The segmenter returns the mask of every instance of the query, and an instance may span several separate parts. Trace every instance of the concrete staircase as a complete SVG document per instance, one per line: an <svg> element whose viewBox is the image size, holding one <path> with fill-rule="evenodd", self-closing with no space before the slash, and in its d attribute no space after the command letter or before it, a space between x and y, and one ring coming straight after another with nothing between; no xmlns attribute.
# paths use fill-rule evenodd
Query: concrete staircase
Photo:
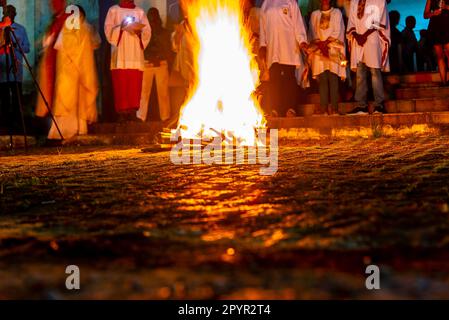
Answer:
<svg viewBox="0 0 449 320"><path fill-rule="evenodd" d="M319 110L320 99L318 93L309 93L304 99L304 103L298 107L298 117L292 118L271 118L267 120L269 128L284 129L289 132L298 131L298 137L311 130L326 135L334 135L338 131L379 131L386 127L390 133L391 130L402 131L415 127L420 131L423 126L437 132L449 132L449 87L440 87L440 77L438 73L418 73L406 75L389 75L385 77L385 87L387 95L390 99L385 104L387 114L358 114L341 116L337 115L331 116L315 115L315 111ZM160 133L164 130L164 124L160 122L149 122L145 123L133 122L125 123L98 123L89 128L89 136L78 137L67 143L77 145L123 145L144 146L156 143ZM0 132L0 150L8 150L10 142L7 132ZM339 108L347 113L353 110L356 106L354 102L343 102L339 104ZM15 147L22 148L23 138L19 135L12 140ZM39 145L38 141L30 137L29 142L30 146Z"/></svg>
<svg viewBox="0 0 449 320"><path fill-rule="evenodd" d="M268 119L269 128L286 129L310 129L327 132L338 129L376 128L386 126L390 128L398 128L411 127L417 125L425 125L429 127L449 128L449 87L440 87L440 77L438 73L419 73L407 75L388 75L385 79L385 85L387 96L391 97L385 104L387 114L377 114L373 115L363 114L340 116L331 116L313 115L319 107L319 94L310 92L304 99L304 103L298 107L298 118L272 118ZM122 124L108 123L96 124L89 130L92 135L115 144L149 144L163 129L163 124L159 122L150 122L148 123L128 123ZM356 106L354 102L341 102L338 107L347 113L353 110Z"/></svg>
<svg viewBox="0 0 449 320"><path fill-rule="evenodd" d="M391 98L385 102L385 107L388 113L436 112L440 112L449 111L449 87L441 87L439 73L417 73L406 75L389 75L385 77L385 82L386 96ZM320 98L318 93L312 93L307 96L304 104L298 106L299 116L310 116L319 109ZM339 107L342 111L349 112L355 108L354 102L344 102L339 104Z"/></svg>

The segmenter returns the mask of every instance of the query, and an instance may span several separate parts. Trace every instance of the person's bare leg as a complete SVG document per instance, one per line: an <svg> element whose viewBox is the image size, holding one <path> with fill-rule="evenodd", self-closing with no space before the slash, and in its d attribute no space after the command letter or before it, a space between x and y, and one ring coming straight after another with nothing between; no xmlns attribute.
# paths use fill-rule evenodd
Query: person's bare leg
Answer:
<svg viewBox="0 0 449 320"><path fill-rule="evenodd" d="M446 66L448 65L449 63L449 43L444 45L444 53L445 53L444 58L445 62L444 60ZM447 83L447 67L446 67L446 70L445 77Z"/></svg>
<svg viewBox="0 0 449 320"><path fill-rule="evenodd" d="M443 85L446 85L447 81L447 69L445 59L445 55L444 50L442 45L435 45L434 48L437 58L438 64L439 74L440 72L441 80Z"/></svg>

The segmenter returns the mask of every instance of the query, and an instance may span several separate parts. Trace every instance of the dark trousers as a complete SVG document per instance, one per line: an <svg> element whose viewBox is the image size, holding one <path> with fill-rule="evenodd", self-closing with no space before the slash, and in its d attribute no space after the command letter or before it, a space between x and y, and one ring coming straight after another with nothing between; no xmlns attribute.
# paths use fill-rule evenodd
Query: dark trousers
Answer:
<svg viewBox="0 0 449 320"><path fill-rule="evenodd" d="M411 73L415 72L414 61L414 53L412 52L407 52L409 53L404 53L403 58L403 62L407 73Z"/></svg>
<svg viewBox="0 0 449 320"><path fill-rule="evenodd" d="M287 112L290 108L296 110L299 89L297 83L295 72L296 68L295 66L278 64L279 63L274 63L270 68L270 75L268 95L269 95L269 105L271 110L275 110L281 116L286 116Z"/></svg>
<svg viewBox="0 0 449 320"><path fill-rule="evenodd" d="M325 111L329 104L329 95L330 97L330 102L335 111L339 110L338 109L339 87L339 80L337 75L327 70L318 76L319 85L320 99L321 108Z"/></svg>
<svg viewBox="0 0 449 320"><path fill-rule="evenodd" d="M6 82L4 83L0 83L0 122L1 126L10 128L15 127L20 124L21 119L17 89L17 85L18 83L20 95L22 95L22 82Z"/></svg>

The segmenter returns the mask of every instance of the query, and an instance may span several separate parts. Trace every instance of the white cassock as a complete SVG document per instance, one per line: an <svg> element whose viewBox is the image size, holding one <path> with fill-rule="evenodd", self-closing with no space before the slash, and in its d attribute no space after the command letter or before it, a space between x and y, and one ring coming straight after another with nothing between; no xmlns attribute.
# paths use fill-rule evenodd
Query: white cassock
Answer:
<svg viewBox="0 0 449 320"><path fill-rule="evenodd" d="M53 114L64 139L70 139L77 135L84 135L88 133L88 124L96 122L97 118L97 107L96 102L99 89L94 55L94 51L100 46L101 41L100 36L90 24L85 21L81 24L79 29L71 29L66 26L61 30L55 43L54 48L57 52L57 64L53 104ZM47 138L51 140L57 140L62 139L54 122L53 121Z"/></svg>
<svg viewBox="0 0 449 320"><path fill-rule="evenodd" d="M309 40L311 42L318 40L319 41L333 40L331 46L334 42L336 45L330 49L335 50L344 58L345 56L345 48L344 44L345 40L345 27L342 15L340 9L332 8L324 13L321 10L317 10L313 12L310 19ZM312 70L312 76L315 78L323 72L328 70L343 79L345 79L347 74L346 71L346 67L337 62L318 54L313 54L311 58ZM330 17L327 23L322 23L322 18L323 14L326 14Z"/></svg>
<svg viewBox="0 0 449 320"><path fill-rule="evenodd" d="M151 38L151 28L146 14L143 9L137 7L133 9L127 8L123 8L118 5L114 5L109 10L105 23L105 34L109 43L111 44L111 69L133 69L143 71L144 69L144 53L143 49L147 47ZM144 24L145 26L142 30L141 38L128 32L121 32L121 23L128 17L132 17L137 22Z"/></svg>
<svg viewBox="0 0 449 320"><path fill-rule="evenodd" d="M380 69L384 72L390 72L389 57L389 50L391 42L390 27L387 5L385 0L366 0L365 13L361 19L358 18L358 0L352 0L349 15L349 20L347 30L347 36L351 54L351 69L356 70L359 62L365 63L367 67ZM354 32L360 34L364 34L368 29L376 28L377 32L372 33L368 38L364 46L359 46L352 34Z"/></svg>
<svg viewBox="0 0 449 320"><path fill-rule="evenodd" d="M293 65L298 68L304 65L303 64L299 45L304 42L307 43L307 35L303 19L297 2L293 0L266 0L263 4L261 9L260 30L260 47L267 47L267 67L270 68L273 63L277 63L285 65Z"/></svg>
<svg viewBox="0 0 449 320"><path fill-rule="evenodd" d="M151 37L151 28L146 14L143 9L138 7L132 8L125 8L118 5L114 5L109 9L105 23L105 34L108 41L111 45L111 70L112 82L114 89L114 100L115 108L118 113L130 113L138 110L141 102L142 82L144 67L144 50L149 44ZM139 35L131 30L121 29L122 22L129 20L140 24L144 27Z"/></svg>

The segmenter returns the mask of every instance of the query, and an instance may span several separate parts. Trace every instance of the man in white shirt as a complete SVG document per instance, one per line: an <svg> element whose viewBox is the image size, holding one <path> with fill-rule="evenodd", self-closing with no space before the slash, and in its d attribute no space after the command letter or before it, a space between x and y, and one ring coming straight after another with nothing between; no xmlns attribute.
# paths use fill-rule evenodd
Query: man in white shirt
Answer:
<svg viewBox="0 0 449 320"><path fill-rule="evenodd" d="M273 116L280 115L284 116L288 113L295 114L295 110L297 101L298 87L295 73L297 68L301 67L303 63L301 55L301 49L307 48L307 36L303 19L300 10L296 1L292 0L266 0L263 4L261 9L260 32L260 46L259 57L265 61L266 66L270 71L269 93L270 107L273 111Z"/></svg>
<svg viewBox="0 0 449 320"><path fill-rule="evenodd" d="M135 5L133 0L121 0L119 4L111 7L107 15L105 23L105 34L108 41L111 45L111 61L112 79L114 91L115 108L122 120L135 120L137 111L140 107L144 66L144 51L151 39L151 28L147 16L143 10ZM143 27L129 30L129 25L134 23Z"/></svg>
<svg viewBox="0 0 449 320"><path fill-rule="evenodd" d="M357 81L355 98L358 104L358 110L364 110L368 107L368 111L371 115L374 111L384 112L384 89L383 85L382 72L389 72L390 68L389 64L390 30L389 18L386 1L384 0L352 0L347 30L347 36L350 48L351 56L351 69L357 72ZM368 106L367 96L368 91L367 76L368 69L371 75L375 102L374 106Z"/></svg>

